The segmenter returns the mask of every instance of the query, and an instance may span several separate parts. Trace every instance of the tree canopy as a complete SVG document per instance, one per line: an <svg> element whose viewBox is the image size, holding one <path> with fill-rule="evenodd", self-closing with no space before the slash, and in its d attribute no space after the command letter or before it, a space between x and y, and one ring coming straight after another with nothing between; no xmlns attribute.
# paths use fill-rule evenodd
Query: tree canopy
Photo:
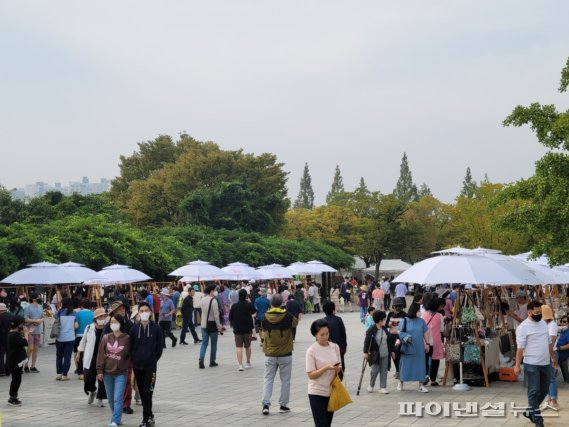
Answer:
<svg viewBox="0 0 569 427"><path fill-rule="evenodd" d="M417 200L418 196L418 191L416 186L413 181L412 174L409 167L408 160L406 153L404 151L400 167L400 175L396 184L393 194L396 197L401 201L405 203Z"/></svg>
<svg viewBox="0 0 569 427"><path fill-rule="evenodd" d="M297 209L313 209L314 205L314 192L312 186L311 178L309 170L308 163L305 163L303 174L300 180L300 187L299 192L297 198L294 203L294 207Z"/></svg>

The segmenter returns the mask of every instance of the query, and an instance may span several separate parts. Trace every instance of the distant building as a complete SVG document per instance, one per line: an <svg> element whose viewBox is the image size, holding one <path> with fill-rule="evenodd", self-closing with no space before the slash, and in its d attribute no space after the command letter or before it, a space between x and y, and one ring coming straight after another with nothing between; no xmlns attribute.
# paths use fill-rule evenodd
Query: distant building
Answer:
<svg viewBox="0 0 569 427"><path fill-rule="evenodd" d="M65 186L58 182L51 186L50 184L43 182L37 182L34 184L29 184L22 188L11 189L11 194L13 199L27 201L35 197L40 197L51 191L58 191L65 195L70 195L75 193L83 195L93 194L97 194L109 191L111 187L111 180L103 178L98 182L91 183L88 177L84 176L81 181L71 181Z"/></svg>

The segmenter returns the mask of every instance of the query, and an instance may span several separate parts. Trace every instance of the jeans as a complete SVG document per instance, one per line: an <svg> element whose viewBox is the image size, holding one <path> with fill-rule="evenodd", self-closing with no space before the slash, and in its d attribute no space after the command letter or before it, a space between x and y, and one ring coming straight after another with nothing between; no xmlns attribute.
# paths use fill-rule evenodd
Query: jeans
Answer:
<svg viewBox="0 0 569 427"><path fill-rule="evenodd" d="M387 379L388 371L389 355L387 355L379 358L379 363L376 363L371 366L370 387L371 385L372 389L375 385L378 373L380 377L380 388L382 389L387 388Z"/></svg>
<svg viewBox="0 0 569 427"><path fill-rule="evenodd" d="M104 382L108 398L108 402L112 413L111 421L117 424L121 423L121 419L123 411L123 396L127 381L127 375L123 374L116 375L104 374Z"/></svg>
<svg viewBox="0 0 569 427"><path fill-rule="evenodd" d="M56 374L61 375L67 376L70 368L71 362L71 358L74 346L74 341L68 341L64 342L56 341Z"/></svg>
<svg viewBox="0 0 569 427"><path fill-rule="evenodd" d="M264 382L263 391L263 397L262 404L270 406L270 402L272 394L274 381L277 370L280 372L281 390L279 401L281 406L287 406L289 402L290 392L290 383L292 368L292 355L289 356L273 357L266 356L265 361Z"/></svg>
<svg viewBox="0 0 569 427"><path fill-rule="evenodd" d="M200 354L199 359L203 361L205 358L206 351L208 346L208 342L211 338L210 364L216 361L217 345L218 336L218 332L211 333L207 332L206 328L201 328L202 334L202 342L200 350Z"/></svg>
<svg viewBox="0 0 569 427"><path fill-rule="evenodd" d="M536 365L524 364L524 378L528 385L527 393L528 397L528 408L532 421L538 425L543 425L543 419L541 415L539 407L547 395L549 390L551 367L550 365Z"/></svg>
<svg viewBox="0 0 569 427"><path fill-rule="evenodd" d="M360 322L364 323L364 322L367 312L368 307L360 307Z"/></svg>
<svg viewBox="0 0 569 427"><path fill-rule="evenodd" d="M190 331L194 340L195 344L199 339L196 332L194 324L192 320L192 317L186 317L184 318L183 319L183 323L182 330L180 336L180 340L181 342L185 342L186 332L189 327Z"/></svg>
<svg viewBox="0 0 569 427"><path fill-rule="evenodd" d="M549 389L549 399L552 400L557 400L558 396L557 375L557 369L553 368L552 364L551 366L550 376Z"/></svg>
<svg viewBox="0 0 569 427"><path fill-rule="evenodd" d="M335 413L327 411L327 408L330 397L308 394L312 414L313 416L315 427L330 427L332 423L333 415Z"/></svg>
<svg viewBox="0 0 569 427"><path fill-rule="evenodd" d="M152 411L152 400L156 377L156 371L153 369L134 369L134 373L143 408L143 422L146 422L150 419L155 417Z"/></svg>

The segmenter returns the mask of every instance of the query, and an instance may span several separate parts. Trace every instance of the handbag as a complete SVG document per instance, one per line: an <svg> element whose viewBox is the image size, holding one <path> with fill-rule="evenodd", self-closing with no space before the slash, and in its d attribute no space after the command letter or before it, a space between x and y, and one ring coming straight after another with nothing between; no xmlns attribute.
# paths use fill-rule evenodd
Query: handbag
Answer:
<svg viewBox="0 0 569 427"><path fill-rule="evenodd" d="M209 320L209 316L212 305L214 299L212 298L210 301L206 317L206 332L210 333L214 333L218 332L217 322L215 320L213 321Z"/></svg>
<svg viewBox="0 0 569 427"><path fill-rule="evenodd" d="M338 410L352 402L351 397L337 374L336 375L330 385L331 388L330 397L327 408L328 412L334 412Z"/></svg>
<svg viewBox="0 0 569 427"><path fill-rule="evenodd" d="M469 363L480 364L480 349L477 345L473 344L467 344L464 349L464 363Z"/></svg>
<svg viewBox="0 0 569 427"><path fill-rule="evenodd" d="M400 353L402 355L412 355L416 354L416 351L414 346L412 342L405 342L401 340L399 340L399 345L395 344L397 349L395 351ZM404 321L404 325L402 331L402 332L406 332L407 322L407 318L404 318L403 323Z"/></svg>
<svg viewBox="0 0 569 427"><path fill-rule="evenodd" d="M451 343L453 336L456 341L456 332L454 328L452 328L450 333L449 338L445 344L445 361L448 363L459 363L461 358L461 346L460 342ZM451 325L452 327L452 322Z"/></svg>
<svg viewBox="0 0 569 427"><path fill-rule="evenodd" d="M54 323L53 321L52 327L50 333L50 338L54 339L58 337L59 336L60 328L60 322L59 318L55 318Z"/></svg>
<svg viewBox="0 0 569 427"><path fill-rule="evenodd" d="M461 317L461 321L464 325L464 323L469 323L473 322L477 319L476 314L474 307L464 307L462 311Z"/></svg>

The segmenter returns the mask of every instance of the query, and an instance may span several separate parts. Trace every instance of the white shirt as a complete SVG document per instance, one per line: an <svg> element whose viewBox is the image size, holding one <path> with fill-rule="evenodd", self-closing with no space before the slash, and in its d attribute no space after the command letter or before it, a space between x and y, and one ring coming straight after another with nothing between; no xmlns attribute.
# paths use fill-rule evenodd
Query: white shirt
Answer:
<svg viewBox="0 0 569 427"><path fill-rule="evenodd" d="M516 335L517 347L524 350L524 363L532 365L549 365L550 363L549 345L551 342L548 325L543 320L536 322L528 318L519 325L516 330Z"/></svg>
<svg viewBox="0 0 569 427"><path fill-rule="evenodd" d="M558 332L558 326L555 320L551 320L548 324L547 322L549 332L549 336L554 338L551 338L555 344L556 344ZM554 350L558 350L557 349L554 345Z"/></svg>

